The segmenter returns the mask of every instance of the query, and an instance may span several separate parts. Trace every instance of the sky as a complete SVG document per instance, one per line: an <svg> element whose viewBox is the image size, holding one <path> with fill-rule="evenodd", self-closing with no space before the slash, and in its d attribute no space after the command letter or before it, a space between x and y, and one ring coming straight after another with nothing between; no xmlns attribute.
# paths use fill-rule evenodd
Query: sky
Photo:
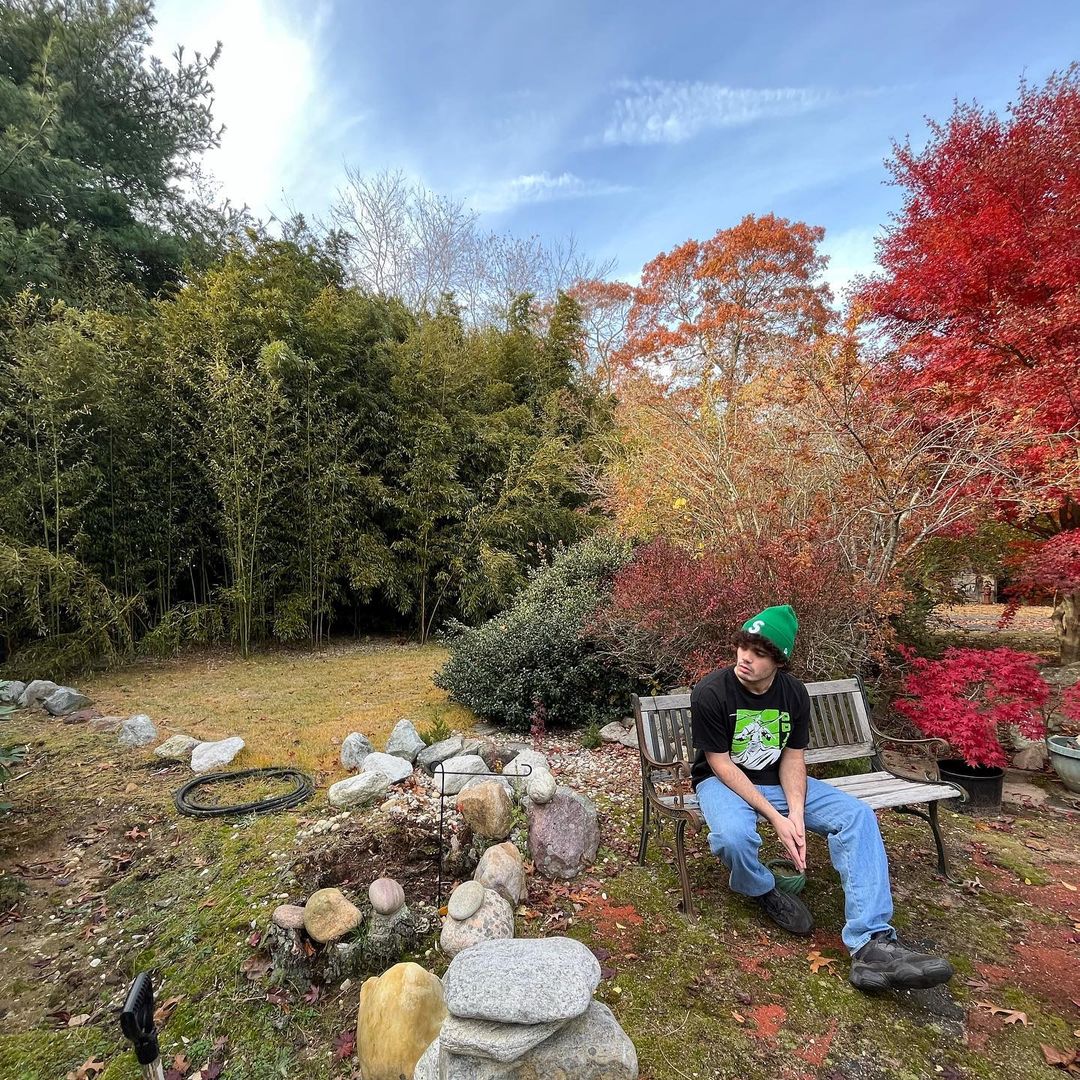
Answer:
<svg viewBox="0 0 1080 1080"><path fill-rule="evenodd" d="M699 0L671 4L556 0L488 3L416 0L158 0L153 50L165 57L179 44L207 53L219 39L224 48L214 75L214 117L226 126L221 145L204 160L226 196L264 218L296 209L314 217L326 211L349 166L366 173L400 169L435 192L459 198L480 213L484 228L552 241L572 235L596 261L615 260L614 277L634 281L645 262L691 238L704 240L748 214L769 213L825 227L829 282L839 293L854 274L873 271L874 241L901 203L884 164L894 141L925 142L928 118L945 121L957 100L1003 111L1023 78L1036 84L1080 56L1080 4L1073 0L1010 2L822 0L816 4L776 0L755 4Z"/></svg>

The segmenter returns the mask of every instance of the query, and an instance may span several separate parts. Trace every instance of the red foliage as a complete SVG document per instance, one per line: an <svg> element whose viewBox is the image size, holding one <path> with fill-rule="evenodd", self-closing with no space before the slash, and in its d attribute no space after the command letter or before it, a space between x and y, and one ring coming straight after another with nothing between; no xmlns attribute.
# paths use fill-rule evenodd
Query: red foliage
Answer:
<svg viewBox="0 0 1080 1080"><path fill-rule="evenodd" d="M1080 592L1080 529L1072 529L1060 533L1045 541L1029 547L1016 562L1015 568L1018 572L1017 580L1010 592L1019 598L1032 598L1055 594Z"/></svg>
<svg viewBox="0 0 1080 1080"><path fill-rule="evenodd" d="M877 628L859 615L868 608L853 577L842 569L836 555L793 536L781 535L774 538L732 537L725 552L706 552L696 557L662 538L638 548L630 562L615 576L610 605L597 615L592 629L633 673L658 681L691 680L732 661L731 637L747 618L769 605L789 602L798 614L800 626L793 662L798 671L819 676L855 670L867 653Z"/></svg>
<svg viewBox="0 0 1080 1080"><path fill-rule="evenodd" d="M962 416L974 405L996 404L1003 420L1029 425L1048 434L1068 432L1080 421L1080 293L1080 169L1080 67L1072 67L1040 88L1023 84L1005 119L974 105L958 106L945 125L931 124L930 140L920 153L908 143L895 148L890 170L904 193L903 210L881 243L878 256L885 274L866 283L860 299L893 331L916 384L933 390L934 406ZM1026 464L1039 473L1068 458L1068 448L1052 449L1048 442Z"/></svg>
<svg viewBox="0 0 1080 1080"><path fill-rule="evenodd" d="M940 660L914 658L901 690L907 697L893 703L897 712L911 720L926 736L944 739L969 765L1005 767L1007 760L1000 736L1013 724L1030 740L1045 737L1045 711L1052 691L1038 673L1038 657L1004 648L989 650L956 648L947 650Z"/></svg>

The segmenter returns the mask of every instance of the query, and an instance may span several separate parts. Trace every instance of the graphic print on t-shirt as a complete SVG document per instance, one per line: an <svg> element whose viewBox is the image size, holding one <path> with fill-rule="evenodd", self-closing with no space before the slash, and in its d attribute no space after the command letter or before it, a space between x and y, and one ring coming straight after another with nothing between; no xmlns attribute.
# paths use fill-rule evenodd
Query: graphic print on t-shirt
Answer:
<svg viewBox="0 0 1080 1080"><path fill-rule="evenodd" d="M745 769L759 770L774 764L779 758L790 731L790 718L788 713L773 709L756 710L740 709L735 714L735 724L731 750L731 760Z"/></svg>

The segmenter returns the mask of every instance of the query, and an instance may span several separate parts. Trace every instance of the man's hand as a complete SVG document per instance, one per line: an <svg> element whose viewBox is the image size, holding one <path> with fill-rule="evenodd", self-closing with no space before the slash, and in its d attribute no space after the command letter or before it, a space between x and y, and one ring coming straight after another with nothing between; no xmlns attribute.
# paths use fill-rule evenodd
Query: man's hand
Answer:
<svg viewBox="0 0 1080 1080"><path fill-rule="evenodd" d="M805 829L801 815L796 816L780 817L773 823L776 833L797 869L800 873L806 870L806 846Z"/></svg>

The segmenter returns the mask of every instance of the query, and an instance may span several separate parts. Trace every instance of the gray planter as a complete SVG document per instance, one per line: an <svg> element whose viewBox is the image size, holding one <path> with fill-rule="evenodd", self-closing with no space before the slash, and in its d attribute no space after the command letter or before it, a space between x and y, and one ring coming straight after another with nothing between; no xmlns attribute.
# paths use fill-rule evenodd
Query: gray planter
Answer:
<svg viewBox="0 0 1080 1080"><path fill-rule="evenodd" d="M1080 742L1077 738L1060 735L1054 735L1046 739L1050 761L1064 785L1069 791L1080 793Z"/></svg>

